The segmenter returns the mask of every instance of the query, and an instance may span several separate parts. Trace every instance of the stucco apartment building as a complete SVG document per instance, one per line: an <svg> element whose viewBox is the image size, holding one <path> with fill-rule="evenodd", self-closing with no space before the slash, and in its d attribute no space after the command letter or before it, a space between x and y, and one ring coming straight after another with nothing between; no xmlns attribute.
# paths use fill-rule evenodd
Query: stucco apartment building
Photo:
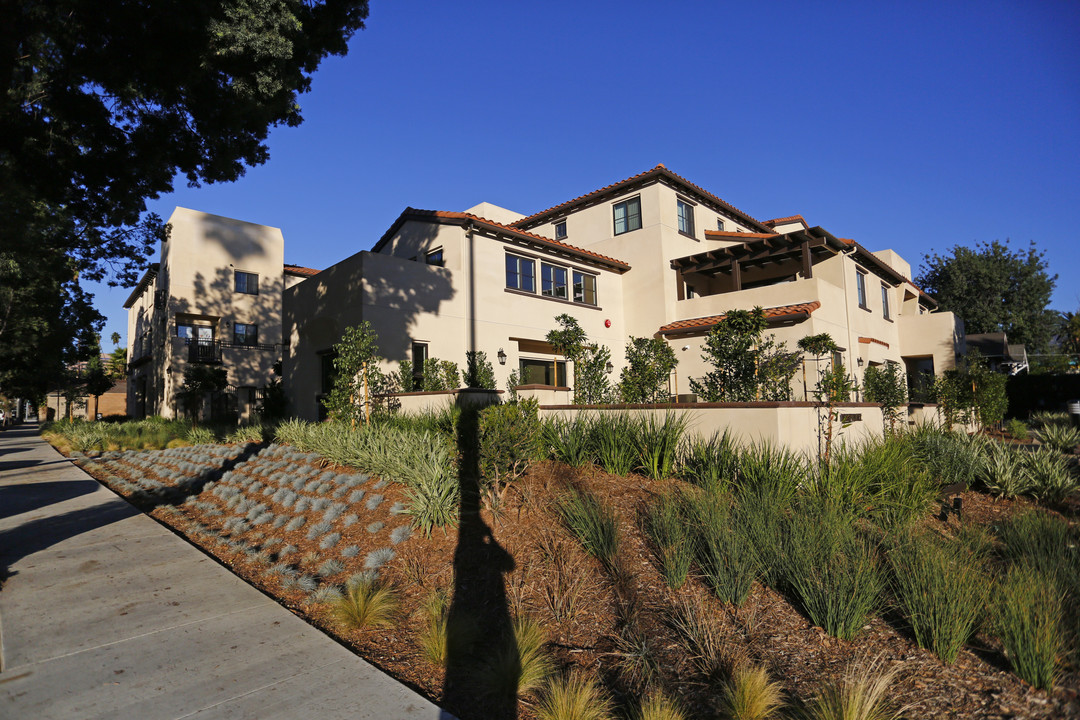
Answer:
<svg viewBox="0 0 1080 720"><path fill-rule="evenodd" d="M221 399L224 406L212 409L218 414L235 412L242 420L251 416L260 392L276 376L275 366L282 358L282 294L285 289L311 275L315 271L283 264L284 240L279 229L177 207L169 219L171 230L170 239L162 244L160 260L149 267L123 306L128 310L127 346L129 362L127 413L135 418L155 414L173 418L180 410L175 393L182 384L185 366L201 364L225 367L232 391Z"/></svg>
<svg viewBox="0 0 1080 720"><path fill-rule="evenodd" d="M319 417L319 400L327 391L332 347L347 327L368 319L373 326L390 371L401 361L436 357L464 364L466 350L483 350L494 362L500 388L515 369L526 384L564 385L571 376L564 360L543 340L562 312L576 317L591 339L612 348L614 379L624 363L623 349L630 336L663 337L677 350L679 392L686 392L688 379L708 372L699 352L707 333L728 310L764 307L771 332L791 349L802 336L828 332L842 348L839 359L860 379L866 367L891 361L903 364L911 377L950 369L964 349L963 324L952 313L936 312L936 303L912 283L910 265L891 249L872 253L853 240L838 238L798 216L759 221L660 165L650 170L528 216L485 203L461 212L406 209L369 251L360 252L283 291L284 382L295 414L310 420ZM798 376L795 398L805 393Z"/></svg>

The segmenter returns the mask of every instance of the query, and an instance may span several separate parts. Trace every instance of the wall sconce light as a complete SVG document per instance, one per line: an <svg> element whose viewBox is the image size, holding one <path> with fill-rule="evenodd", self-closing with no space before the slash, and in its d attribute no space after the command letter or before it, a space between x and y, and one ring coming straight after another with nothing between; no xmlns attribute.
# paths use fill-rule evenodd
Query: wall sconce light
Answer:
<svg viewBox="0 0 1080 720"><path fill-rule="evenodd" d="M606 371L607 375L612 373L614 368L613 364L609 361L606 365Z"/></svg>
<svg viewBox="0 0 1080 720"><path fill-rule="evenodd" d="M857 360L857 365L861 368L864 364L864 360L862 357L858 357Z"/></svg>
<svg viewBox="0 0 1080 720"><path fill-rule="evenodd" d="M500 365L505 365L507 360L507 356L502 347L498 350L497 357Z"/></svg>

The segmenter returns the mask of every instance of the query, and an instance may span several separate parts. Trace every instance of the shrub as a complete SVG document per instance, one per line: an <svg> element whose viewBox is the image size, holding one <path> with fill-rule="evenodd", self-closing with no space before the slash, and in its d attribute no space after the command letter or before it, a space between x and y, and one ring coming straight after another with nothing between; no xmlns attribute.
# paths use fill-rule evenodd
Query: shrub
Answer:
<svg viewBox="0 0 1080 720"><path fill-rule="evenodd" d="M888 697L891 684L899 668L884 671L880 660L855 662L849 667L840 681L823 685L818 694L808 705L804 713L805 720L899 720L907 708L895 708Z"/></svg>
<svg viewBox="0 0 1080 720"><path fill-rule="evenodd" d="M1015 673L1030 684L1040 689L1051 690L1059 674L1064 645L1062 622L1061 594L1054 580L1030 567L1012 566L997 589L994 619L995 633L1003 644L1005 653Z"/></svg>
<svg viewBox="0 0 1080 720"><path fill-rule="evenodd" d="M988 582L975 558L961 546L946 547L925 535L918 535L899 542L888 554L891 569L894 594L901 612L913 631L920 646L931 650L947 663L952 665L964 644L972 637L983 614L988 593Z"/></svg>
<svg viewBox="0 0 1080 720"><path fill-rule="evenodd" d="M980 477L985 487L992 493L1001 497L1014 498L1028 491L1031 486L1024 460L1023 450L998 443L989 443L979 470Z"/></svg>
<svg viewBox="0 0 1080 720"><path fill-rule="evenodd" d="M905 373L901 372L899 363L889 361L884 366L876 366L872 365L866 368L863 379L864 398L866 402L878 403L882 404L882 415L889 431L895 431L897 423L901 420L901 410L907 402L907 379Z"/></svg>
<svg viewBox="0 0 1080 720"><path fill-rule="evenodd" d="M1071 453L1080 443L1080 430L1064 424L1053 423L1044 425L1034 432L1035 438L1042 444L1062 453Z"/></svg>
<svg viewBox="0 0 1080 720"><path fill-rule="evenodd" d="M767 321L762 308L756 307L752 311L732 310L709 332L702 349L702 359L713 368L701 378L690 380L691 390L707 402L770 400L787 400L790 395L790 381L798 367L798 354L786 352L783 343L776 343L773 337L764 338Z"/></svg>
<svg viewBox="0 0 1080 720"><path fill-rule="evenodd" d="M556 501L555 509L566 528L582 545L586 552L600 560L609 569L614 569L619 546L618 520L614 513L603 505L600 500L586 490L578 490L571 488L564 496Z"/></svg>
<svg viewBox="0 0 1080 720"><path fill-rule="evenodd" d="M638 419L634 427L634 439L638 454L638 466L646 476L654 480L662 480L672 476L675 461L687 427L687 416L674 414L669 412L661 419L655 414L649 413Z"/></svg>
<svg viewBox="0 0 1080 720"><path fill-rule="evenodd" d="M1029 430L1026 424L1022 421L1016 418L1012 418L1006 422L1006 432L1014 439L1023 441L1029 439Z"/></svg>
<svg viewBox="0 0 1080 720"><path fill-rule="evenodd" d="M789 524L788 542L784 545L784 580L809 618L829 634L848 641L856 636L879 604L883 581L876 552L868 540L858 535L852 523L843 517L829 514L798 513Z"/></svg>
<svg viewBox="0 0 1080 720"><path fill-rule="evenodd" d="M1041 448L1024 456L1026 470L1031 486L1031 491L1042 500L1055 503L1060 503L1080 486L1080 482L1065 456L1054 450Z"/></svg>
<svg viewBox="0 0 1080 720"><path fill-rule="evenodd" d="M482 481L485 490L495 505L501 502L511 482L520 477L540 455L541 425L538 414L538 402L534 399L528 399L521 402L489 406L479 412L478 435Z"/></svg>
<svg viewBox="0 0 1080 720"><path fill-rule="evenodd" d="M673 493L661 496L649 506L644 521L645 529L653 545L664 579L671 588L677 589L685 583L694 557L693 537L688 522L684 499L681 495Z"/></svg>
<svg viewBox="0 0 1080 720"><path fill-rule="evenodd" d="M573 671L568 675L557 678L548 684L537 708L537 720L609 720L611 716L611 703L596 682L587 678L579 671Z"/></svg>
<svg viewBox="0 0 1080 720"><path fill-rule="evenodd" d="M350 579L341 598L332 604L333 616L343 625L350 629L360 629L370 627L385 627L391 625L398 606L396 595L392 589L371 575Z"/></svg>
<svg viewBox="0 0 1080 720"><path fill-rule="evenodd" d="M672 372L679 362L671 345L661 338L639 338L631 337L626 346L626 356L627 364L621 372L619 391L622 401L628 403L648 403L667 402L669 396L668 382Z"/></svg>
<svg viewBox="0 0 1080 720"><path fill-rule="evenodd" d="M736 667L724 686L721 702L727 718L731 720L771 720L779 717L779 713L784 705L782 684L771 680L765 667L742 663Z"/></svg>
<svg viewBox="0 0 1080 720"><path fill-rule="evenodd" d="M465 387L472 388L495 389L496 386L493 365L487 360L486 353L482 351L466 351L466 367L464 375Z"/></svg>

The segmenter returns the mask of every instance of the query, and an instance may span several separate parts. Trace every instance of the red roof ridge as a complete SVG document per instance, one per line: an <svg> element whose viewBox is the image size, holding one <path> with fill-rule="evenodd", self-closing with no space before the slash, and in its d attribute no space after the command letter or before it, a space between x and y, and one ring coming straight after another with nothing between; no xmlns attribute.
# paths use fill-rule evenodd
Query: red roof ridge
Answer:
<svg viewBox="0 0 1080 720"><path fill-rule="evenodd" d="M285 263L283 265L284 271L297 275L301 275L309 277L318 274L321 270Z"/></svg>
<svg viewBox="0 0 1080 720"><path fill-rule="evenodd" d="M759 226L765 225L743 211L670 170L661 162L654 167L625 179L605 186L598 189L532 214L514 222L514 226L520 226L528 223L536 218L562 209L571 207L587 199L627 184L643 179L650 174L665 175L674 179L705 197L716 202L723 207Z"/></svg>
<svg viewBox="0 0 1080 720"><path fill-rule="evenodd" d="M683 331L701 329L715 325L726 317L727 313L684 320L676 321L663 326L659 330L659 334L668 334ZM764 311L766 318L773 319L793 315L804 314L808 315L820 307L822 302L815 300L809 302L766 308Z"/></svg>
<svg viewBox="0 0 1080 720"><path fill-rule="evenodd" d="M872 337L859 336L858 339L858 343L863 344L869 344L873 343L881 345L886 348L890 348L889 343Z"/></svg>
<svg viewBox="0 0 1080 720"><path fill-rule="evenodd" d="M784 224L795 221L800 221L808 226L808 223L801 214L795 214L795 215L765 220L762 224L769 226L773 226L779 224Z"/></svg>
<svg viewBox="0 0 1080 720"><path fill-rule="evenodd" d="M426 216L450 219L466 219L481 223L506 232L536 240L545 244L569 250L583 255L590 256L603 261L630 270L630 265L624 261L560 241L469 213L453 211L445 211L425 210L407 207L400 217L422 217Z"/></svg>

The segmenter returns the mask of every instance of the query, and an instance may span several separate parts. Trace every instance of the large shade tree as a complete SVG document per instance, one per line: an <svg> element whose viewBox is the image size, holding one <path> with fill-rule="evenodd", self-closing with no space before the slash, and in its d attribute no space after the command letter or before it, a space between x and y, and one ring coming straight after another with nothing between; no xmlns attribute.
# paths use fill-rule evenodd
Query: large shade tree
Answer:
<svg viewBox="0 0 1080 720"><path fill-rule="evenodd" d="M0 271L10 292L0 299L0 369L45 333L70 338L72 329L59 322L53 308L34 300L32 283L43 279L66 300L79 295L79 278L132 285L157 242L167 238L168 228L158 216L146 213L146 201L170 190L177 174L192 184L233 181L269 157L265 141L271 127L301 123L298 95L309 89L312 74L326 55L345 55L348 41L367 16L367 0L0 0L0 233ZM29 393L41 385L39 375L0 376L0 390Z"/></svg>
<svg viewBox="0 0 1080 720"><path fill-rule="evenodd" d="M1026 250L1013 250L1007 242L994 241L990 243L977 243L975 247L954 246L948 254L927 256L917 282L938 301L942 310L952 311L963 319L968 333L1005 332L1010 342L1026 344L1030 350L1038 351L1046 348L1058 321L1056 313L1048 308L1057 276L1048 274L1048 266L1032 242Z"/></svg>

